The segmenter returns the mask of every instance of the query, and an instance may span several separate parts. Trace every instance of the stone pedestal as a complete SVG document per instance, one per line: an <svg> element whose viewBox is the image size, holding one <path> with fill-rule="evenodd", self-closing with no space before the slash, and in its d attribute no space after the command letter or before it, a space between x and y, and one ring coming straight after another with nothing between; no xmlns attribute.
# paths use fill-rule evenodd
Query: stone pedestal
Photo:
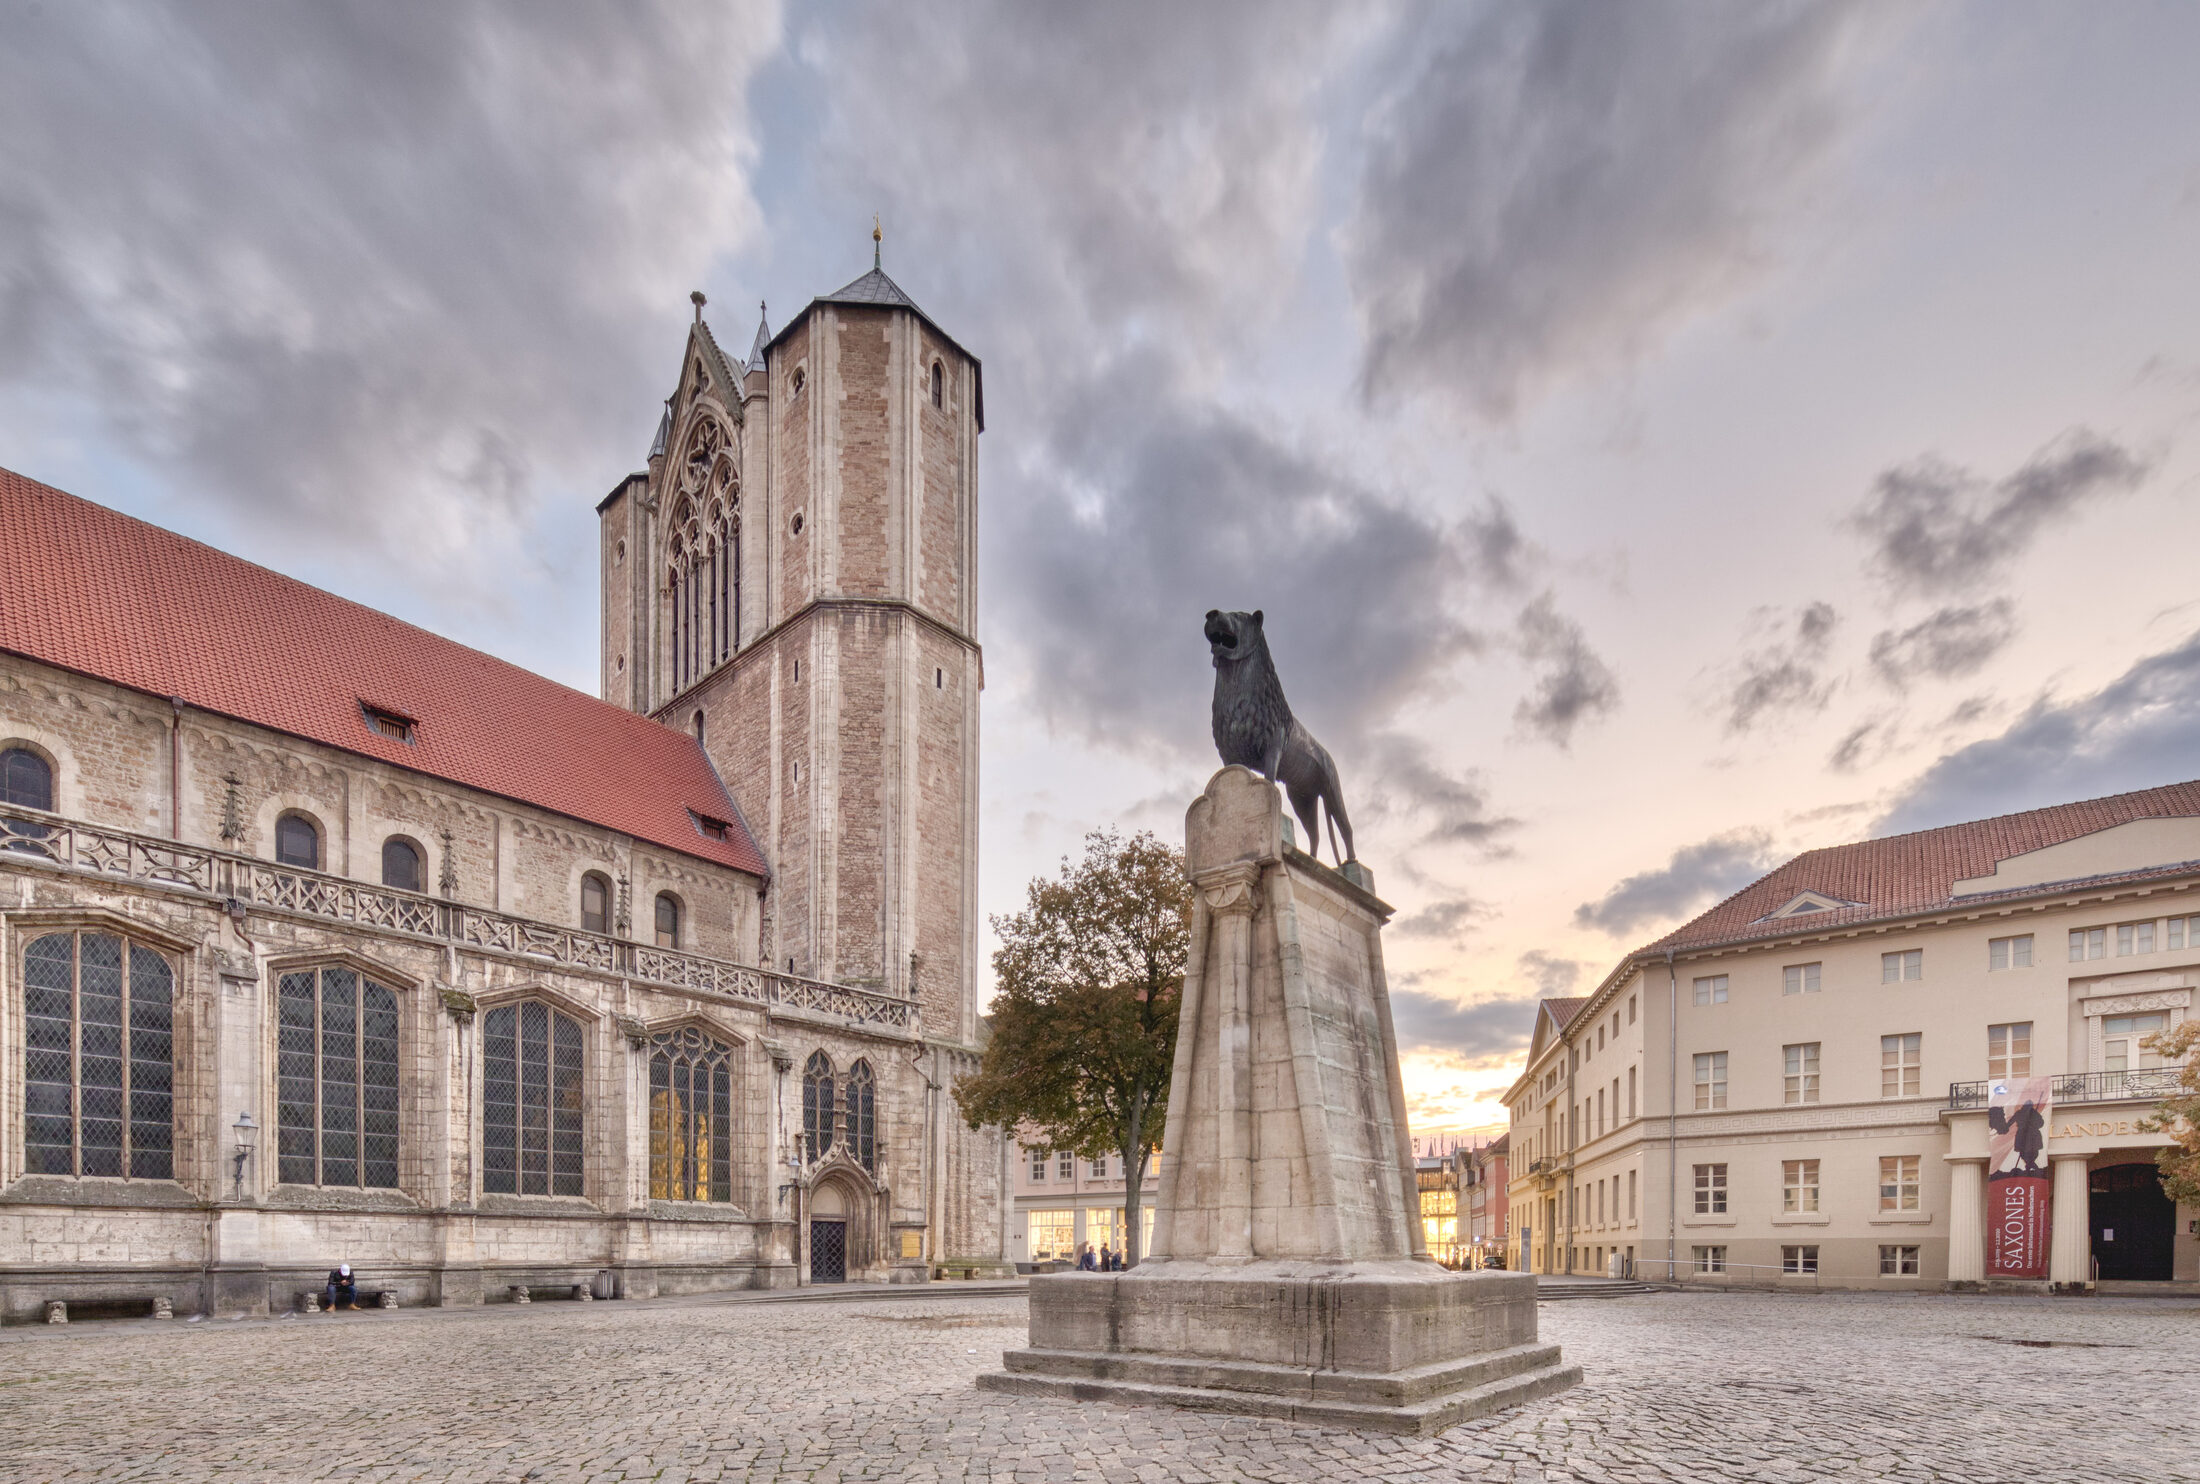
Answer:
<svg viewBox="0 0 2200 1484"><path fill-rule="evenodd" d="M1426 1253L1378 932L1390 913L1364 871L1336 873L1285 844L1279 794L1249 770L1230 766L1216 775L1187 815L1187 860L1196 896L1151 1257L1128 1274L1037 1274L1030 1282L1030 1344L977 1382L985 1390L1170 1404L1424 1434L1574 1385L1581 1374L1537 1338L1535 1279L1522 1273L1448 1273Z"/></svg>

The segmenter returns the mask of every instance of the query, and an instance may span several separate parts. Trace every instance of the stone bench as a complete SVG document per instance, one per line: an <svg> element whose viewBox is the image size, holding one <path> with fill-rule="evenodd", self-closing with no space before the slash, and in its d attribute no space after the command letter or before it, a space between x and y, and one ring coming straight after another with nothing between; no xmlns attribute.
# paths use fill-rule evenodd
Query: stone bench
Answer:
<svg viewBox="0 0 2200 1484"><path fill-rule="evenodd" d="M400 1305L395 1290L358 1288L355 1292L354 1307L361 1308L397 1309ZM298 1296L300 1312L311 1314L322 1312L321 1299L327 1288L323 1287L301 1291Z"/></svg>
<svg viewBox="0 0 2200 1484"><path fill-rule="evenodd" d="M77 1318L148 1318L165 1320L173 1318L173 1300L165 1294L143 1298L75 1300L78 1308ZM70 1300L50 1299L43 1303L44 1321L49 1324L66 1324L71 1322Z"/></svg>

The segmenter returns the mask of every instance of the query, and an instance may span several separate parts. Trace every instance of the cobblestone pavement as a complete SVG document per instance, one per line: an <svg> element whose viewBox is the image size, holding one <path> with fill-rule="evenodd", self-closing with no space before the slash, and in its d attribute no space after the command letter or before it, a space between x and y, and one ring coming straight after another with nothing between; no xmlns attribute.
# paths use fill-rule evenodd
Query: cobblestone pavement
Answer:
<svg viewBox="0 0 2200 1484"><path fill-rule="evenodd" d="M1022 1338L1022 1298L962 1296L802 1304L696 1300L336 1315L263 1321L89 1323L0 1333L0 1478L32 1480L998 1480L1127 1484L1253 1480L1961 1480L2147 1481L2200 1479L2200 1304L2187 1300L2051 1300L1843 1295L1660 1294L1543 1306L1543 1331L1587 1367L1587 1383L1568 1395L1423 1441L1109 1403L1069 1406L975 1392L970 1378Z"/></svg>

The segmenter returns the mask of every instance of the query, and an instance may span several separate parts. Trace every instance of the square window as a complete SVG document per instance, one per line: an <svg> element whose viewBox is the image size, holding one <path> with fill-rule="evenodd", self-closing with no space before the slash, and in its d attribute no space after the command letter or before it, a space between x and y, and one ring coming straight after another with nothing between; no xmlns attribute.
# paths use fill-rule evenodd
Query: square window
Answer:
<svg viewBox="0 0 2200 1484"><path fill-rule="evenodd" d="M1784 1046L1784 1101L1788 1104L1817 1103L1820 1099L1820 1043L1801 1043Z"/></svg>
<svg viewBox="0 0 2200 1484"><path fill-rule="evenodd" d="M1989 970L1996 971L2033 966L2033 937L2029 934L1989 939Z"/></svg>
<svg viewBox="0 0 2200 1484"><path fill-rule="evenodd" d="M1786 966L1783 971L1783 993L1789 995L1820 992L1822 963L1813 962L1804 964Z"/></svg>
<svg viewBox="0 0 2200 1484"><path fill-rule="evenodd" d="M1782 1269L1784 1274L1815 1275L1819 1270L1819 1248L1815 1245L1789 1245L1782 1248Z"/></svg>
<svg viewBox="0 0 2200 1484"><path fill-rule="evenodd" d="M1882 954L1882 983L1922 980L1922 949Z"/></svg>
<svg viewBox="0 0 2200 1484"><path fill-rule="evenodd" d="M1914 1212L1920 1209L1920 1157L1912 1155L1880 1157L1880 1198L1879 1209L1883 1212Z"/></svg>
<svg viewBox="0 0 2200 1484"><path fill-rule="evenodd" d="M2155 952L2155 925L2152 921L2119 925L2117 929L2117 955L2122 956Z"/></svg>
<svg viewBox="0 0 2200 1484"><path fill-rule="evenodd" d="M1695 1109L1700 1110L1722 1109L1727 1106L1727 1053L1723 1051L1712 1053L1699 1053L1694 1056Z"/></svg>
<svg viewBox="0 0 2200 1484"><path fill-rule="evenodd" d="M1729 1002L1729 984L1728 975L1697 977L1693 982L1693 1003L1698 1006Z"/></svg>
<svg viewBox="0 0 2200 1484"><path fill-rule="evenodd" d="M1921 1089L1921 1033L1882 1036L1882 1098L1918 1095Z"/></svg>
<svg viewBox="0 0 2200 1484"><path fill-rule="evenodd" d="M1783 1161L1783 1212L1789 1214L1816 1213L1819 1209L1819 1161L1815 1159Z"/></svg>
<svg viewBox="0 0 2200 1484"><path fill-rule="evenodd" d="M2069 961L2074 962L2102 959L2106 952L2106 929L2096 928L2087 930L2074 930L2069 933Z"/></svg>
<svg viewBox="0 0 2200 1484"><path fill-rule="evenodd" d="M1884 1276L1917 1276L1920 1272L1920 1248L1915 1245L1884 1245L1879 1246L1880 1274Z"/></svg>
<svg viewBox="0 0 2200 1484"><path fill-rule="evenodd" d="M1723 1163L1711 1164L1694 1165L1694 1210L1697 1215L1724 1215L1727 1210L1727 1166Z"/></svg>

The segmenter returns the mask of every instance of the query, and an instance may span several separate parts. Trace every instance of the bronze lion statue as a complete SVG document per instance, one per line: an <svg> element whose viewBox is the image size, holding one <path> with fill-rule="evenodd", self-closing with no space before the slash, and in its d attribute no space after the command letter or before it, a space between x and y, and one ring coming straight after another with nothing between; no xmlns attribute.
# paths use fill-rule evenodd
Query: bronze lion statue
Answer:
<svg viewBox="0 0 2200 1484"><path fill-rule="evenodd" d="M1317 826L1316 802L1323 806L1330 828L1330 848L1340 864L1355 859L1351 826L1342 801L1341 787L1332 757L1294 716L1282 690L1264 635L1263 612L1208 611L1204 626L1216 672L1211 730L1222 761L1256 770L1272 784L1280 781L1306 833L1310 853L1318 855L1323 836Z"/></svg>

